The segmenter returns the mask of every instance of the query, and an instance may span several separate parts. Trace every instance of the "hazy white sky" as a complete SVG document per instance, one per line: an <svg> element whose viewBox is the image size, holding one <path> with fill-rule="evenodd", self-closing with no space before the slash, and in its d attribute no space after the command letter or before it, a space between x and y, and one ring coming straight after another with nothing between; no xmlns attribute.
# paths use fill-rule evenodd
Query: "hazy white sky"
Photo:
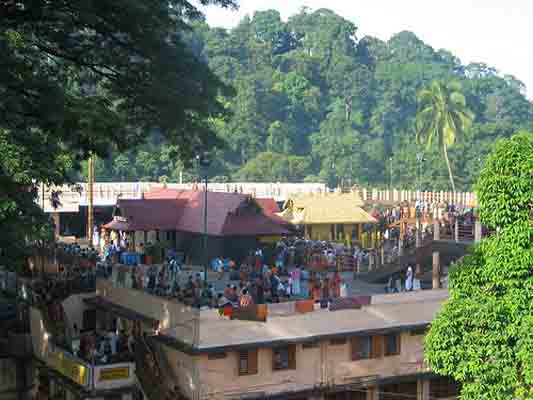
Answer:
<svg viewBox="0 0 533 400"><path fill-rule="evenodd" d="M242 17L248 13L251 17L256 10L277 9L284 19L297 12L303 5L313 9L328 8L354 23L358 28L358 38L371 34L385 41L393 34L403 30L409 30L436 49L445 48L460 58L463 63L476 62L484 62L505 74L512 74L527 85L529 98L533 96L533 1L528 0L372 0L237 0L241 8L237 11L230 11L211 6L203 8L209 24L229 28L235 26Z"/></svg>

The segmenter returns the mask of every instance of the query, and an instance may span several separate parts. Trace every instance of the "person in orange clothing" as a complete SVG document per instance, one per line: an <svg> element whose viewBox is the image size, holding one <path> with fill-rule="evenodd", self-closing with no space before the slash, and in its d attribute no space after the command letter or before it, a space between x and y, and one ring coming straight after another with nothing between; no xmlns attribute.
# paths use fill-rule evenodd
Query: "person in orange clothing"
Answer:
<svg viewBox="0 0 533 400"><path fill-rule="evenodd" d="M240 296L239 301L239 307L245 307L249 306L253 304L253 300L251 295L248 293L248 289L243 289L242 295Z"/></svg>

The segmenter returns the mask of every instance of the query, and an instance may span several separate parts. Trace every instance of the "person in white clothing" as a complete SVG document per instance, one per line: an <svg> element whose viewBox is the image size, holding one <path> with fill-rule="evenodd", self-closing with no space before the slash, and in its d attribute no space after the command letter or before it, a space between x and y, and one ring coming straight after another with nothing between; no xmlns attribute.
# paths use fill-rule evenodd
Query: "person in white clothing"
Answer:
<svg viewBox="0 0 533 400"><path fill-rule="evenodd" d="M405 285L405 290L408 291L412 291L413 289L413 271L411 266L409 266L407 270Z"/></svg>

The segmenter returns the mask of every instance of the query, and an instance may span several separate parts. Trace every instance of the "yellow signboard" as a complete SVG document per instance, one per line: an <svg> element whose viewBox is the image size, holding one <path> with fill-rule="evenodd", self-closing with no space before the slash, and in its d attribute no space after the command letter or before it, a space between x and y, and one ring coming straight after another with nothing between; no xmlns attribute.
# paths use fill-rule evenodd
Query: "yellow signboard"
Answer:
<svg viewBox="0 0 533 400"><path fill-rule="evenodd" d="M74 382L80 385L85 386L87 385L89 370L85 365L79 363L72 359L62 352L56 352L51 354L50 359L53 368Z"/></svg>
<svg viewBox="0 0 533 400"><path fill-rule="evenodd" d="M260 236L259 239L260 243L269 244L274 244L281 240L281 236Z"/></svg>
<svg viewBox="0 0 533 400"><path fill-rule="evenodd" d="M117 380L128 379L130 375L129 371L129 367L118 367L116 368L108 368L100 370L99 380L102 381L110 381Z"/></svg>

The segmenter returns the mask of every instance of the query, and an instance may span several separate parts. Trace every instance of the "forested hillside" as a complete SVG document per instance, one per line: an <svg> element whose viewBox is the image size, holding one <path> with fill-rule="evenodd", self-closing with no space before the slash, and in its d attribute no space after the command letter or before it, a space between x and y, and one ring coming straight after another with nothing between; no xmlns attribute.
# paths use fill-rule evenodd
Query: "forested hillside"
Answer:
<svg viewBox="0 0 533 400"><path fill-rule="evenodd" d="M417 110L417 93L435 80L460 82L468 107L476 116L468 136L448 151L458 190L469 189L496 138L508 137L519 129L533 127L533 106L526 98L523 83L511 76L499 75L493 68L483 64L464 65L448 51L434 49L410 32L400 32L386 42L370 37L358 37L356 25L325 9L312 12L304 9L284 23L276 11L257 12L252 18L246 18L232 31L196 24L194 31L180 34L194 53L208 64L216 74L235 89L235 97L224 99L233 116L228 122L212 121L219 135L228 144L214 153L210 174L212 180L282 181L322 181L330 185L351 184L386 186L392 180L396 187L414 187L419 169L421 186L426 189L449 190L449 181L442 154L437 147L424 152L424 161L419 165L416 154L424 150L416 145L414 123ZM194 167L185 170L175 155L175 148L163 143L155 133L150 145L133 152L97 162L97 180L159 180L178 181L181 172L184 179L195 179L197 172Z"/></svg>

